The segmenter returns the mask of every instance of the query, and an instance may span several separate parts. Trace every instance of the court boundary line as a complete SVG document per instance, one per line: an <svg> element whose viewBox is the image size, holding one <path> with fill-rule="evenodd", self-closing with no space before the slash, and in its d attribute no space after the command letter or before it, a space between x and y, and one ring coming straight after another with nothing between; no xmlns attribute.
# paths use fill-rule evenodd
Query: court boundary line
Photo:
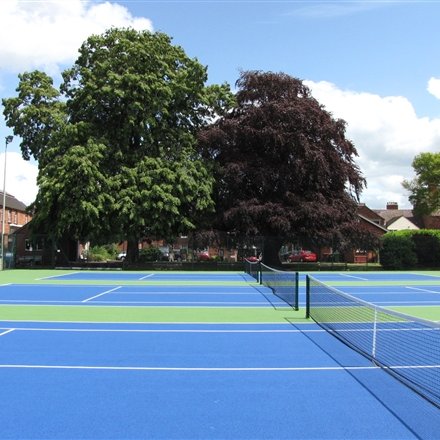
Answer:
<svg viewBox="0 0 440 440"><path fill-rule="evenodd" d="M104 295L110 293L119 289L123 287L122 286L118 286L114 288L101 293L86 299L82 301L81 302L81 303L85 303Z"/></svg>
<svg viewBox="0 0 440 440"><path fill-rule="evenodd" d="M149 367L143 366L99 366L77 365L51 365L29 364L0 364L0 368L33 369L61 369L84 370L105 370L128 371L186 371L195 372L199 371L203 372L216 371L223 372L246 371L253 372L266 371L270 372L275 371L339 371L364 370L379 370L383 369L375 365L363 366L350 366L346 367L342 366L312 367L163 367L153 366Z"/></svg>
<svg viewBox="0 0 440 440"><path fill-rule="evenodd" d="M76 272L71 272L67 273L54 275L46 277L38 278L37 277L36 281L46 280L49 279L58 278L62 277L77 274L82 272L80 271L74 271Z"/></svg>
<svg viewBox="0 0 440 440"><path fill-rule="evenodd" d="M281 329L264 330L252 329L232 329L228 330L214 329L211 330L207 329L116 329L106 328L98 329L84 328L80 329L68 328L42 328L22 327L18 328L9 328L4 333L0 333L0 336L15 330L17 331L42 332L62 332L95 333L93 332L102 333L181 333L254 333L258 334L263 333L300 333L305 332L322 333L326 330L320 329L301 330L295 329L291 329L287 330Z"/></svg>
<svg viewBox="0 0 440 440"><path fill-rule="evenodd" d="M409 289L423 292L427 293L440 294L440 292L426 289L410 286L405 286L405 288Z"/></svg>
<svg viewBox="0 0 440 440"><path fill-rule="evenodd" d="M339 273L340 276L345 277L357 279L363 281L371 281L367 278L364 278L353 275L343 274L344 273Z"/></svg>

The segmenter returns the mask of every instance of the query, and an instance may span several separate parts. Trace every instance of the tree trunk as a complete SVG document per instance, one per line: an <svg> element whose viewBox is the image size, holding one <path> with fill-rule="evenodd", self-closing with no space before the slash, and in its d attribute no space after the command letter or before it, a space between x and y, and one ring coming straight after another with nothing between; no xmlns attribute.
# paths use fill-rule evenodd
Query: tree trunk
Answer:
<svg viewBox="0 0 440 440"><path fill-rule="evenodd" d="M279 256L279 252L283 242L282 238L278 237L271 237L265 236L263 244L263 262L264 264L273 268L281 268L282 265Z"/></svg>
<svg viewBox="0 0 440 440"><path fill-rule="evenodd" d="M131 236L129 236L127 240L127 248L126 261L129 263L133 263L138 261L139 256L139 252L138 245L139 241L137 237Z"/></svg>

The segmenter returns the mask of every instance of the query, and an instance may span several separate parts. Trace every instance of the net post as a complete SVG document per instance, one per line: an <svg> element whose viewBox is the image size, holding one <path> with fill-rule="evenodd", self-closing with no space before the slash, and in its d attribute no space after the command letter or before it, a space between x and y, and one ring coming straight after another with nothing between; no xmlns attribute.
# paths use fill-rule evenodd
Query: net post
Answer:
<svg viewBox="0 0 440 440"><path fill-rule="evenodd" d="M299 309L299 273L297 270L295 273L295 310L298 311Z"/></svg>
<svg viewBox="0 0 440 440"><path fill-rule="evenodd" d="M374 307L374 317L373 330L372 349L372 355L373 361L374 361L376 357L376 353L377 333L377 309L378 308Z"/></svg>
<svg viewBox="0 0 440 440"><path fill-rule="evenodd" d="M309 275L306 275L306 317L307 319L310 318L310 279Z"/></svg>

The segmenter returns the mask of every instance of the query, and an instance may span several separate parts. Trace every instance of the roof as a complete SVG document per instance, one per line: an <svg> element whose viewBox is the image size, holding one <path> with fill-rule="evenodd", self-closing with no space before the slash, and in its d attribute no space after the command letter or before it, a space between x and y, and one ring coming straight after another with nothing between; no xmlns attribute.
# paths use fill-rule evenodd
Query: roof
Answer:
<svg viewBox="0 0 440 440"><path fill-rule="evenodd" d="M7 208L19 211L25 212L27 207L25 204L17 199L12 195L6 192L6 197L5 202L6 208ZM3 191L0 191L0 206L3 207L3 195L4 195Z"/></svg>
<svg viewBox="0 0 440 440"><path fill-rule="evenodd" d="M398 218L403 217L407 219L412 223L418 227L423 229L423 222L421 218L415 216L412 209L383 209L381 210L375 210L373 211L385 219L386 226L392 223Z"/></svg>
<svg viewBox="0 0 440 440"><path fill-rule="evenodd" d="M383 226L378 224L367 217L363 216L364 215L357 213L358 217L372 226L383 232L388 232L388 230L384 227Z"/></svg>

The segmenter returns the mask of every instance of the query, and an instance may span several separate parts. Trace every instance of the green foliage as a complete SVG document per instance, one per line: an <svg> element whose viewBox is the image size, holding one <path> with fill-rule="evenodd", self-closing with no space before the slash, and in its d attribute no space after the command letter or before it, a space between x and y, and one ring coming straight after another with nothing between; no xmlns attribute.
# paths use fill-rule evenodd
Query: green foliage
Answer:
<svg viewBox="0 0 440 440"><path fill-rule="evenodd" d="M53 87L53 79L43 72L36 71L28 73L19 74L20 83L16 90L18 94L16 98L3 99L4 113L6 121L6 125L14 129L14 135L22 137L21 146L23 158L28 160L31 156L38 160L42 160L42 154L52 138L66 123L66 118L65 103L60 100L60 92Z"/></svg>
<svg viewBox="0 0 440 440"><path fill-rule="evenodd" d="M101 246L94 246L89 249L87 256L89 261L100 262L116 259L115 258L117 254L117 249L115 245L103 245Z"/></svg>
<svg viewBox="0 0 440 440"><path fill-rule="evenodd" d="M417 177L410 181L405 180L402 184L405 189L410 192L409 199L413 205L416 213L420 215L429 215L440 208L440 153L422 153L415 157L412 165Z"/></svg>
<svg viewBox="0 0 440 440"><path fill-rule="evenodd" d="M385 235L382 240L382 249L380 255L382 266L387 269L405 269L417 266L428 267L440 267L440 230L417 230L415 231L402 231L390 232Z"/></svg>
<svg viewBox="0 0 440 440"><path fill-rule="evenodd" d="M417 255L419 265L426 267L436 267L440 266L440 230L421 230L419 231L415 231L411 236L415 246L415 251Z"/></svg>
<svg viewBox="0 0 440 440"><path fill-rule="evenodd" d="M139 255L139 261L142 262L152 262L160 260L162 256L160 249L155 247L150 247L152 248L148 248L140 250Z"/></svg>
<svg viewBox="0 0 440 440"><path fill-rule="evenodd" d="M39 161L38 193L34 206L33 230L49 233L56 239L65 236L84 241L102 242L128 240L127 259L134 259L137 254L137 242L141 236L159 235L166 237L194 228L197 221L213 208L212 191L214 180L207 165L196 150L195 132L218 115L225 113L234 100L227 84L206 86L207 69L195 59L189 58L181 47L172 45L170 37L162 33L113 28L103 34L89 37L81 47L75 64L63 73L63 82L57 91L53 86L53 80L44 73L36 71L19 76L18 97L3 100L5 120L23 140L21 147L24 158L33 157Z"/></svg>
<svg viewBox="0 0 440 440"><path fill-rule="evenodd" d="M398 231L396 232L388 232L383 238L382 245L382 249L380 253L380 259L382 266L386 269L408 269L417 265L417 256L415 250L415 245L407 231Z"/></svg>

